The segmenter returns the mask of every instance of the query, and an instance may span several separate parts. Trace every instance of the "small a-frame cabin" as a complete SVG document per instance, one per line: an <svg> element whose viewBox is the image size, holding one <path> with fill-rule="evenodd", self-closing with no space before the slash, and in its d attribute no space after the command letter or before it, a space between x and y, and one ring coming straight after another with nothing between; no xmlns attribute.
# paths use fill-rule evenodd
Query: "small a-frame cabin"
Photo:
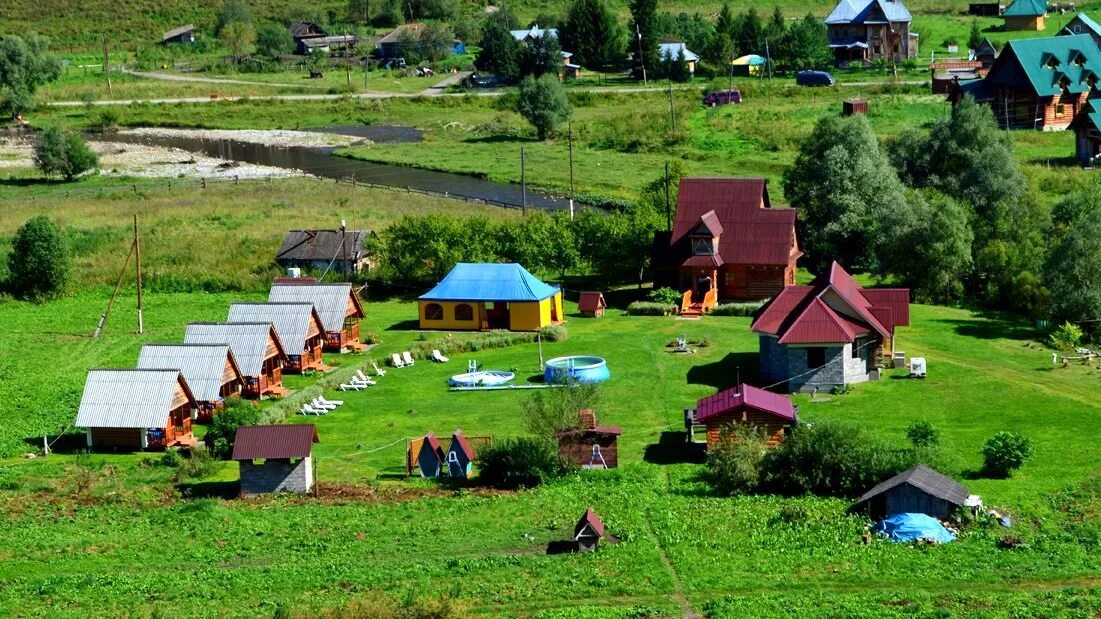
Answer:
<svg viewBox="0 0 1101 619"><path fill-rule="evenodd" d="M347 349L362 349L363 345L360 341L359 320L366 317L360 299L350 283L321 283L309 278L282 278L270 287L268 302L276 302L313 303L322 321L326 334L325 350L340 351Z"/></svg>
<svg viewBox="0 0 1101 619"><path fill-rule="evenodd" d="M322 354L326 338L324 326L314 305L310 303L280 302L252 303L246 302L234 302L230 308L227 323L246 323L269 322L274 326L287 352L288 362L283 369L289 373L300 373L323 367Z"/></svg>
<svg viewBox="0 0 1101 619"><path fill-rule="evenodd" d="M449 477L460 478L465 478L469 477L471 470L471 464L475 457L474 451L460 429L456 429L451 438L450 446L446 454L447 469Z"/></svg>
<svg viewBox="0 0 1101 619"><path fill-rule="evenodd" d="M600 541L604 536L605 532L604 525L600 519L591 508L588 508L575 527L574 534L574 538L578 545L578 551L587 552L596 550Z"/></svg>
<svg viewBox="0 0 1101 619"><path fill-rule="evenodd" d="M224 406L225 398L242 392L244 377L229 345L225 344L195 344L154 343L142 345L137 365L138 369L179 369L198 402L198 421L209 422L213 415Z"/></svg>
<svg viewBox="0 0 1101 619"><path fill-rule="evenodd" d="M85 430L89 449L149 450L166 448L176 445L190 446L195 444L191 427L193 417L197 414L198 404L182 373L177 369L94 369L89 371L74 426Z"/></svg>
<svg viewBox="0 0 1101 619"><path fill-rule="evenodd" d="M237 359L244 381L242 396L256 398L269 394L282 395L288 392L282 386L282 369L288 360L284 346L274 326L269 322L250 323L191 323L186 326L185 343L228 344Z"/></svg>
<svg viewBox="0 0 1101 619"><path fill-rule="evenodd" d="M430 432L424 437L417 460L417 465L423 478L437 478L441 475L442 469L442 465L445 460L445 454L434 433Z"/></svg>
<svg viewBox="0 0 1101 619"><path fill-rule="evenodd" d="M585 291L581 292L578 304L579 313L584 317L599 317L603 316L607 306L604 298L601 292L597 291Z"/></svg>

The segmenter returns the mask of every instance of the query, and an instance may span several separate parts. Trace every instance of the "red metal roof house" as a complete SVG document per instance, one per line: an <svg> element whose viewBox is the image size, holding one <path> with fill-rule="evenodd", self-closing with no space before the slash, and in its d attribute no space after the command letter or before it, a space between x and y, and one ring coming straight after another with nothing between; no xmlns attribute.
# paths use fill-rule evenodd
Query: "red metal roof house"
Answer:
<svg viewBox="0 0 1101 619"><path fill-rule="evenodd" d="M893 346L896 326L909 326L909 289L864 289L841 266L835 263L811 285L787 287L760 310L750 328L760 336L760 376L765 382L786 381L790 391L809 391L866 381L877 377L884 346Z"/></svg>
<svg viewBox="0 0 1101 619"><path fill-rule="evenodd" d="M691 302L681 309L690 313L709 310L719 299L746 301L766 299L795 283L796 261L801 255L795 233L796 211L790 208L771 208L766 180L761 178L687 178L681 180L672 232L656 235L653 262L655 285L673 287L690 294Z"/></svg>
<svg viewBox="0 0 1101 619"><path fill-rule="evenodd" d="M756 426L762 430L770 445L775 445L784 440L789 430L798 424L798 410L789 397L743 384L700 399L693 414L693 423L706 426L707 446L709 450L720 442L722 429L735 423L743 423Z"/></svg>

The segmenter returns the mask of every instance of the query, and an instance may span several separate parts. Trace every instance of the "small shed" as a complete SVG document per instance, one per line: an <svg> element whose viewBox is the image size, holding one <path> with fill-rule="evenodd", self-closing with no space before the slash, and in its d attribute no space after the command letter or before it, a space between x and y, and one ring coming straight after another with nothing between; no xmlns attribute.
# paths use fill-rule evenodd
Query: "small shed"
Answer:
<svg viewBox="0 0 1101 619"><path fill-rule="evenodd" d="M973 16L996 17L1000 15L1001 10L1001 6L999 2L973 2L968 4L968 14Z"/></svg>
<svg viewBox="0 0 1101 619"><path fill-rule="evenodd" d="M920 513L943 519L947 518L958 508L964 505L969 495L969 488L925 465L918 465L877 485L860 497L853 507L854 511L866 513L874 519L878 520L894 514L907 513Z"/></svg>
<svg viewBox="0 0 1101 619"><path fill-rule="evenodd" d="M583 552L594 551L603 537L605 533L604 525L600 519L590 507L586 511L580 519L574 529L574 538L578 545L578 550Z"/></svg>
<svg viewBox="0 0 1101 619"><path fill-rule="evenodd" d="M706 426L708 450L719 443L723 429L734 423L748 424L760 428L770 446L782 442L790 429L798 424L798 410L789 397L743 384L698 400L696 408L689 411L689 431L694 424Z"/></svg>
<svg viewBox="0 0 1101 619"><path fill-rule="evenodd" d="M312 444L320 442L315 425L309 424L280 424L276 425L241 426L237 429L232 458L239 463L241 494L247 496L266 493L285 492L304 494L310 491L314 483L314 476L312 456Z"/></svg>
<svg viewBox="0 0 1101 619"><path fill-rule="evenodd" d="M475 457L474 451L460 429L456 429L451 438L451 442L446 454L447 469L449 477L464 478L469 477L471 470L471 464Z"/></svg>
<svg viewBox="0 0 1101 619"><path fill-rule="evenodd" d="M161 45L180 44L193 44L195 40L194 33L194 26L189 24L166 32L162 35Z"/></svg>
<svg viewBox="0 0 1101 619"><path fill-rule="evenodd" d="M417 460L417 465L423 478L438 478L441 474L442 464L445 460L446 456L439 442L433 432L429 432L424 438L422 442Z"/></svg>
<svg viewBox="0 0 1101 619"><path fill-rule="evenodd" d="M586 469L597 469L616 468L618 464L618 436L622 434L621 428L617 426L603 426L597 425L595 412L588 409L579 411L579 424L577 428L556 432L560 459Z"/></svg>
<svg viewBox="0 0 1101 619"><path fill-rule="evenodd" d="M604 298L601 292L597 291L583 291L580 295L578 306L580 314L585 317L599 317L603 316L607 306Z"/></svg>
<svg viewBox="0 0 1101 619"><path fill-rule="evenodd" d="M849 99L843 101L843 107L842 111L844 116L849 116L857 114L866 114L868 110L868 104L866 100L862 99Z"/></svg>

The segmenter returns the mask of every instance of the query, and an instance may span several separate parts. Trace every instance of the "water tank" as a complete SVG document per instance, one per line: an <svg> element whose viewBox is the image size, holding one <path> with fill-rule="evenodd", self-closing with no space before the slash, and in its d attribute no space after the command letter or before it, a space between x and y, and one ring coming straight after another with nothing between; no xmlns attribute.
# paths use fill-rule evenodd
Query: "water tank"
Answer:
<svg viewBox="0 0 1101 619"><path fill-rule="evenodd" d="M288 267L286 271L287 276L291 278L301 278L301 269L298 267Z"/></svg>

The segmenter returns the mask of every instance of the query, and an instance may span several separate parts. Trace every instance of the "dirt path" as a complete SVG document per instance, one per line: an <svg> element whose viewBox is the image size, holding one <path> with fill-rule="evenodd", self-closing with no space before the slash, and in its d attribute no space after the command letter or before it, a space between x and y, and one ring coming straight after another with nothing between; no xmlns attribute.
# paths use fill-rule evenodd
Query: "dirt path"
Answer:
<svg viewBox="0 0 1101 619"><path fill-rule="evenodd" d="M195 82L217 84L230 84L294 88L313 89L323 89L326 87L316 84L297 84L266 82L221 78L216 78L156 72L144 72L122 69L122 73L142 78L166 81Z"/></svg>
<svg viewBox="0 0 1101 619"><path fill-rule="evenodd" d="M656 533L650 515L651 511L647 511L647 523L649 527L651 536L657 547L661 561L672 580L674 585L674 598L681 607L683 619L699 619L699 615L695 611L691 603L685 595L682 581L666 552ZM671 492L671 484L667 468L664 472L665 489L667 493Z"/></svg>
<svg viewBox="0 0 1101 619"><path fill-rule="evenodd" d="M458 73L450 75L445 79L438 83L421 92L422 95L429 96L437 96L443 94L449 86L458 84L474 73L470 71L463 71Z"/></svg>

